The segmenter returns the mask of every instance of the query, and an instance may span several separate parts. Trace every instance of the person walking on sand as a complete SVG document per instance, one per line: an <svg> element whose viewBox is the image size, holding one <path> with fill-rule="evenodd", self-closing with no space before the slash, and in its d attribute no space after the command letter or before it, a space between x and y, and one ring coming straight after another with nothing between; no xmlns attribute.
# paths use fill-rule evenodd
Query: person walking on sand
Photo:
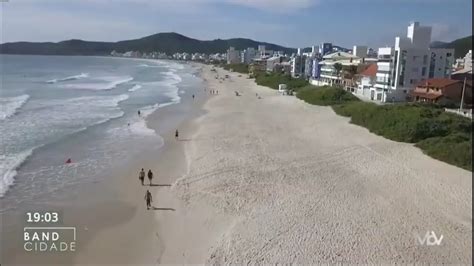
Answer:
<svg viewBox="0 0 474 266"><path fill-rule="evenodd" d="M178 130L176 130L175 135L175 139L178 139L179 138L179 134Z"/></svg>
<svg viewBox="0 0 474 266"><path fill-rule="evenodd" d="M147 208L147 210L149 210L151 206L152 198L152 196L149 190L147 190L147 191L144 198L146 202Z"/></svg>
<svg viewBox="0 0 474 266"><path fill-rule="evenodd" d="M152 169L149 170L147 176L148 174L149 183L150 181L150 187L152 184L153 174L151 170Z"/></svg>
<svg viewBox="0 0 474 266"><path fill-rule="evenodd" d="M144 184L145 172L143 168L142 168L140 172L139 173L139 180L141 181L142 187Z"/></svg>
<svg viewBox="0 0 474 266"><path fill-rule="evenodd" d="M194 101L195 96L194 93L192 96L192 97Z"/></svg>
<svg viewBox="0 0 474 266"><path fill-rule="evenodd" d="M138 110L138 111L138 115L140 118L141 114L140 110Z"/></svg>

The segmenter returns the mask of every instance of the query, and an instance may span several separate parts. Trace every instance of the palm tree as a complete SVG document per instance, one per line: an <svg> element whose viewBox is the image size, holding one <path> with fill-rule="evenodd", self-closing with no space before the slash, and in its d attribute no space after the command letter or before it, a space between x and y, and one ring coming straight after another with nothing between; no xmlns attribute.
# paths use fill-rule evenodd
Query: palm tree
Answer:
<svg viewBox="0 0 474 266"><path fill-rule="evenodd" d="M349 75L349 76L351 80L351 87L354 87L354 78L358 72L358 67L355 65L351 65L346 69L348 70L346 70Z"/></svg>
<svg viewBox="0 0 474 266"><path fill-rule="evenodd" d="M333 66L336 72L336 75L339 79L340 73L343 67L341 63L335 63Z"/></svg>

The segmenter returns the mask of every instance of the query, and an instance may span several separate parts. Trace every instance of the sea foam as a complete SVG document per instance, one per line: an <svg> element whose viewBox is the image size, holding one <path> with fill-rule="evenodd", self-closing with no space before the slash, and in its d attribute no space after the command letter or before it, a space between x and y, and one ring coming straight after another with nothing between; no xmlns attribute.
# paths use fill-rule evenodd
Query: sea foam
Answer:
<svg viewBox="0 0 474 266"><path fill-rule="evenodd" d="M138 84L135 84L135 85L127 91L131 92L136 91L142 88L142 86Z"/></svg>
<svg viewBox="0 0 474 266"><path fill-rule="evenodd" d="M17 170L26 159L32 154L34 149L30 149L19 153L6 155L0 155L0 198L2 198L8 189L14 182L14 178L17 174Z"/></svg>
<svg viewBox="0 0 474 266"><path fill-rule="evenodd" d="M89 74L87 73L80 73L82 74L72 76L64 77L65 78L53 79L46 82L52 84L54 83L66 81L75 80L83 78L85 78L89 77Z"/></svg>
<svg viewBox="0 0 474 266"><path fill-rule="evenodd" d="M135 78L131 77L103 77L102 80L107 81L109 81L105 83L103 82L89 83L85 83L67 84L62 87L76 89L97 90L110 90L115 88L119 85L132 81Z"/></svg>
<svg viewBox="0 0 474 266"><path fill-rule="evenodd" d="M4 120L14 115L18 109L19 109L28 101L29 97L30 96L26 94L18 96L12 97L10 97L0 98L0 120Z"/></svg>

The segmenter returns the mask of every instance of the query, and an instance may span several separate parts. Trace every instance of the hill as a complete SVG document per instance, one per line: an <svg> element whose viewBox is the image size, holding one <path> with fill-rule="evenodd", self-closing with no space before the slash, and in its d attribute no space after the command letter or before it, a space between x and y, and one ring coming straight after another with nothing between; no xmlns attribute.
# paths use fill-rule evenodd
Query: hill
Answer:
<svg viewBox="0 0 474 266"><path fill-rule="evenodd" d="M111 51L124 52L134 50L138 50L144 52L160 51L169 54L179 52L196 53L224 53L231 45L239 50L251 47L257 48L258 45L265 45L267 49L281 51L288 53L292 53L297 50L265 42L260 42L249 39L240 38L236 38L224 40L219 39L206 41L194 39L175 33L159 33L138 39L115 42L98 42L78 40L68 40L55 43L51 42L17 42L0 44L0 53L5 54L27 54L50 55L108 55Z"/></svg>
<svg viewBox="0 0 474 266"><path fill-rule="evenodd" d="M473 35L458 39L448 43L444 42L433 42L431 45L432 48L451 48L455 49L455 58L464 57L468 51L472 49L472 39Z"/></svg>

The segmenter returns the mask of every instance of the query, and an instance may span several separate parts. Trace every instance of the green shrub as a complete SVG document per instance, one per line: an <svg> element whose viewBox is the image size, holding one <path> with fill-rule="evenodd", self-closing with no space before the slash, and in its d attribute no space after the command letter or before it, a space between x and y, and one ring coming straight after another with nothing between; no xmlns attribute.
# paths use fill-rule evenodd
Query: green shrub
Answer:
<svg viewBox="0 0 474 266"><path fill-rule="evenodd" d="M260 85L268 87L274 89L278 89L279 84L286 84L288 88L296 91L302 87L306 86L310 83L304 79L294 78L290 77L292 76L272 73L264 73L260 72L255 74L255 80L258 85Z"/></svg>
<svg viewBox="0 0 474 266"><path fill-rule="evenodd" d="M310 85L305 81L281 75L260 73L256 77L256 82L260 85L267 86L278 90L278 84L287 84L289 88L297 91L296 96L308 103L316 105L331 106L337 114L351 118L351 123L362 126L374 133L395 141L414 143L428 155L432 157L463 168L472 171L472 120L445 112L439 105L413 104L378 105L362 101L347 91L329 86L317 87Z"/></svg>
<svg viewBox="0 0 474 266"><path fill-rule="evenodd" d="M227 70L231 70L231 69L236 72L245 74L249 73L249 66L246 64L241 63L239 64L227 64L222 67Z"/></svg>
<svg viewBox="0 0 474 266"><path fill-rule="evenodd" d="M426 139L421 141L416 144L416 146L423 150L424 153L432 157L445 162L458 166L467 170L472 171L472 139L470 135L462 134L453 134L443 137L435 137Z"/></svg>
<svg viewBox="0 0 474 266"><path fill-rule="evenodd" d="M348 92L342 89L328 86L318 87L310 85L304 87L297 91L297 97L303 100L308 103L318 105L328 106L329 105L335 105L350 102L359 101L359 99Z"/></svg>
<svg viewBox="0 0 474 266"><path fill-rule="evenodd" d="M372 103L358 102L352 102L333 106L334 111L340 115L351 117L351 122L369 129L371 132L396 141L414 143L428 155L432 157L463 168L472 171L471 160L472 162L472 121L465 118L444 112L442 109L418 105L405 104L399 105L390 105L378 106Z"/></svg>

